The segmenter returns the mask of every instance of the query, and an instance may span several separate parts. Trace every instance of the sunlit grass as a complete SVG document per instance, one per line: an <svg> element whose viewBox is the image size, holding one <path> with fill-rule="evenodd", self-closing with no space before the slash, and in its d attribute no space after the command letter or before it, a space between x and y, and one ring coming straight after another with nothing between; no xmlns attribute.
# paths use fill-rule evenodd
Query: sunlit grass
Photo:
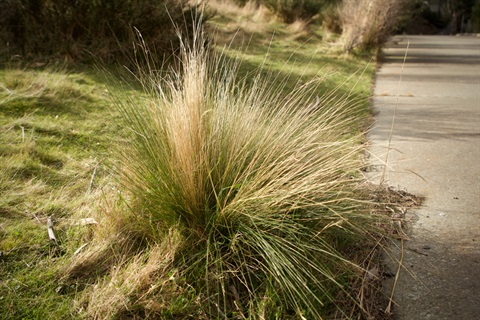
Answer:
<svg viewBox="0 0 480 320"><path fill-rule="evenodd" d="M228 23L229 17L216 17L211 20L219 28L211 51L184 50L181 67L163 79L155 76L156 70L143 69L143 94L132 89L135 85L107 85L88 71L75 73L55 70L0 70L0 275L5 280L0 286L0 317L7 319L28 318L135 317L186 318L245 317L255 319L316 317L336 311L341 315L364 307L351 290L354 282L361 281L363 256L352 260L359 248L359 238L378 223L377 216L365 215L360 185L362 128L368 115L367 101L373 68L359 58L338 56L335 45L322 41L320 32L288 27L265 14L256 18L264 29L253 26L247 13L236 23ZM53 215L58 244L48 242L46 220ZM109 98L112 94L124 116L121 121ZM98 224L82 226L80 218L94 218ZM243 31L230 33L238 25Z"/></svg>
<svg viewBox="0 0 480 320"><path fill-rule="evenodd" d="M350 92L334 91L329 95L319 96L323 75L295 84L292 91L285 91L289 78L283 81L271 72L253 74L253 79L238 78L238 65L208 49L203 32L196 30L194 45L183 44L179 65L166 76L159 77L152 66L140 68L138 77L145 90L145 99L131 99L120 92L113 94L126 126L133 134L119 146L120 163L118 167L121 195L117 204L108 209L105 225L112 233L108 237L96 237L97 244L80 256L67 273L75 276L82 270L100 264L107 274L83 300L92 317L102 310L106 316L143 312L160 317L170 313L179 317L189 317L193 313L208 318L242 317L255 319L278 317L322 317L333 308L346 315L353 305L361 306L349 292L345 279L364 274L363 268L342 253L349 244L376 234L384 218L369 212L359 184L363 165L358 127L365 113ZM351 300L347 311L334 300L340 291ZM113 255L110 271L103 260L106 255ZM161 271L150 267L151 259L163 266ZM138 279L144 270L149 275L146 284ZM173 311L171 305L183 298L183 302ZM163 298L164 304L151 305ZM132 274L134 269L142 270L138 275ZM153 253L159 250L163 252L160 256Z"/></svg>
<svg viewBox="0 0 480 320"><path fill-rule="evenodd" d="M66 253L72 254L83 230L77 228L77 232L71 232L71 227L79 217L88 216L97 189L105 183L107 177L105 167L106 160L109 156L103 133L113 131L107 121L106 107L108 103L103 94L106 86L95 82L86 75L70 74L61 70L47 70L41 71L10 69L0 70L0 276L2 280L0 287L0 314L2 319L34 318L63 318L72 314L71 301L78 285L74 284L67 287L58 280L57 271L63 267ZM53 220L59 243L51 243L47 234L47 220L50 216ZM96 173L92 180L93 172L97 166Z"/></svg>
<svg viewBox="0 0 480 320"><path fill-rule="evenodd" d="M368 97L371 91L372 79L374 71L374 59L345 54L341 43L325 35L325 31L314 21L307 25L305 21L297 21L289 25L271 17L265 13L263 19L258 20L253 16L240 13L250 9L252 5L240 8L229 1L229 10L218 10L214 16L209 20L207 28L213 39L215 50L231 59L239 62L238 76L252 79L255 73L275 74L278 78L272 81L272 86L277 86L279 81L283 83L281 94L287 94L292 91L299 82L305 82L320 75L323 79L321 84L317 88L322 96L336 90L340 95L345 94L363 101L363 110L368 113ZM215 8L218 1L214 1L211 5Z"/></svg>

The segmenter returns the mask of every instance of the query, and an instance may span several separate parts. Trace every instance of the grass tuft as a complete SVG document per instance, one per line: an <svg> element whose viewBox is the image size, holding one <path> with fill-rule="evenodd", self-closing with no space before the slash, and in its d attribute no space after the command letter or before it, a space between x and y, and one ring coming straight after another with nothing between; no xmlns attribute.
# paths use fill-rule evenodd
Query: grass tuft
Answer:
<svg viewBox="0 0 480 320"><path fill-rule="evenodd" d="M392 33L398 25L403 15L408 14L409 0L390 0L384 1L376 0L372 1L362 0L347 0L342 2L339 8L339 14L342 27L342 40L344 48L347 53L355 49L366 50L376 49L383 44Z"/></svg>
<svg viewBox="0 0 480 320"><path fill-rule="evenodd" d="M98 246L84 253L67 273L71 275L100 263L108 276L99 281L85 297L87 311L91 317L138 316L220 318L320 318L334 309L347 314L335 300L340 293L349 299L349 305L361 306L349 292L347 279L363 275L364 269L340 251L377 232L382 218L366 210L365 198L359 187L359 171L362 167L360 137L351 132L360 116L357 103L334 93L319 98L321 75L305 83L297 83L289 94L283 94L287 80L272 88L273 76L259 73L251 79L237 80L237 66L208 48L207 39L198 26L192 46L182 43L179 66L167 75L159 76L152 65L140 70L139 78L146 92L143 99L116 95L116 103L132 136L120 145L120 162L118 169L121 187L118 203L111 206L97 235Z"/></svg>

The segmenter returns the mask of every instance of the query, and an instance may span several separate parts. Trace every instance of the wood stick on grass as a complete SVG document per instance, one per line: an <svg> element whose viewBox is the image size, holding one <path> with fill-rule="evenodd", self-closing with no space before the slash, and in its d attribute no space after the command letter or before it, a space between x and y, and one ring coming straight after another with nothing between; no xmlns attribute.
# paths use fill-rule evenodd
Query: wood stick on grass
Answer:
<svg viewBox="0 0 480 320"><path fill-rule="evenodd" d="M54 233L53 228L53 224L52 217L54 216L51 216L47 219L48 235L51 241L55 241L56 242L57 240Z"/></svg>

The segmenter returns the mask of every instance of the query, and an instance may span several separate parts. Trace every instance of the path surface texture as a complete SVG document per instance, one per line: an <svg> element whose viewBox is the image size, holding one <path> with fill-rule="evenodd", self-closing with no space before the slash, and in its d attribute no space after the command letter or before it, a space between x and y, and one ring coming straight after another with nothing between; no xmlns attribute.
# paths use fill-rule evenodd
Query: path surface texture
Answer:
<svg viewBox="0 0 480 320"><path fill-rule="evenodd" d="M384 61L378 71L373 100L376 124L370 133L372 170L368 177L375 183L382 181L391 187L426 197L421 208L406 214L411 223L407 231L408 240L403 242L404 250L400 250L402 242L392 244L391 251L395 259L391 264L390 271L395 274L400 260L404 267L399 275L394 296L393 313L401 320L430 319L466 320L480 319L480 37L468 36L397 36L384 48ZM393 278L386 283L387 291L393 287ZM386 171L383 175L382 164L387 161Z"/></svg>

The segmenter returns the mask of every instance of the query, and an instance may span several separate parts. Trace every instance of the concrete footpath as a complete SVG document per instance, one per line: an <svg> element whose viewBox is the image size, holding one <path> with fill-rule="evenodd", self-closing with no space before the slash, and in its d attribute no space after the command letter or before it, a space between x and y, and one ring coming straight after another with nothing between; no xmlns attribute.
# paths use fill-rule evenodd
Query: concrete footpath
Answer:
<svg viewBox="0 0 480 320"><path fill-rule="evenodd" d="M384 61L377 73L373 102L376 122L370 134L372 171L368 175L373 182L378 183L382 180L391 187L426 197L423 206L414 212L407 213L407 217L411 222L408 232L409 240L404 242L403 257L400 242L392 244L391 252L395 259L389 266L390 272L395 273L399 262L403 258L403 268L396 286L393 311L397 319L408 320L424 319L447 320L469 320L480 319L480 37L470 36L396 36L384 49ZM386 282L386 295L392 287L393 278ZM385 160L387 160L386 173L382 179ZM406 63L402 63L407 52Z"/></svg>

